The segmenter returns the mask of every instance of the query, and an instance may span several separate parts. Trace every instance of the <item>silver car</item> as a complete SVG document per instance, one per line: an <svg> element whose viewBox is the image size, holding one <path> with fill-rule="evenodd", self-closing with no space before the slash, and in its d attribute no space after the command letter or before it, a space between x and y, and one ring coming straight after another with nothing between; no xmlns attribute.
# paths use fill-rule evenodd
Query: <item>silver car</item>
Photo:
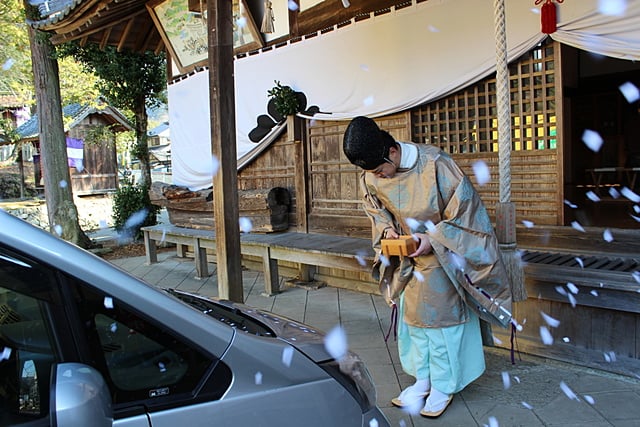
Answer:
<svg viewBox="0 0 640 427"><path fill-rule="evenodd" d="M375 387L365 366L358 356L349 352L337 362L325 349L324 336L313 328L273 314L241 305L153 287L95 256L0 210L0 425L49 426L189 426L388 426L389 422L376 405Z"/></svg>

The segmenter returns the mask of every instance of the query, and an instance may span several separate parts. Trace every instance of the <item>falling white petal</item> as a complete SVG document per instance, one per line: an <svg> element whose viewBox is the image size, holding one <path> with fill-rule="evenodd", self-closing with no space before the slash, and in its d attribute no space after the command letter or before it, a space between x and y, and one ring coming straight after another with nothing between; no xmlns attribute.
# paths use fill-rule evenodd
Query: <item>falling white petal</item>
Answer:
<svg viewBox="0 0 640 427"><path fill-rule="evenodd" d="M627 5L625 0L598 0L598 9L601 14L606 15L610 15L619 16L624 15Z"/></svg>
<svg viewBox="0 0 640 427"><path fill-rule="evenodd" d="M365 266L366 265L365 254L361 252L359 252L355 257L358 262L361 266Z"/></svg>
<svg viewBox="0 0 640 427"><path fill-rule="evenodd" d="M240 217L239 219L239 223L240 231L243 233L250 233L252 230L253 225L250 219L246 217Z"/></svg>
<svg viewBox="0 0 640 427"><path fill-rule="evenodd" d="M263 374L259 371L257 372L256 372L254 376L254 380L256 385L261 385L262 383Z"/></svg>
<svg viewBox="0 0 640 427"><path fill-rule="evenodd" d="M366 97L363 101L363 105L365 106L369 106L373 104L375 99L373 95Z"/></svg>
<svg viewBox="0 0 640 427"><path fill-rule="evenodd" d="M349 0L342 0L343 7L346 8L350 7L350 3Z"/></svg>
<svg viewBox="0 0 640 427"><path fill-rule="evenodd" d="M408 225L410 230L413 232L414 230L418 230L421 224L419 221L413 218L407 218L406 221L407 225Z"/></svg>
<svg viewBox="0 0 640 427"><path fill-rule="evenodd" d="M212 176L215 176L217 173L219 169L220 165L220 163L217 157L216 156L212 156L211 159L212 160L211 167L211 172Z"/></svg>
<svg viewBox="0 0 640 427"><path fill-rule="evenodd" d="M114 307L113 301L112 297L106 296L105 295L103 303L105 308L109 309L113 309Z"/></svg>
<svg viewBox="0 0 640 427"><path fill-rule="evenodd" d="M436 227L434 223L430 220L429 220L425 222L425 225L428 232L432 233L436 231Z"/></svg>
<svg viewBox="0 0 640 427"><path fill-rule="evenodd" d="M632 82L627 82L619 86L619 89L627 101L629 103L633 103L640 99L640 91Z"/></svg>
<svg viewBox="0 0 640 427"><path fill-rule="evenodd" d="M66 180L61 180L59 183L59 187L61 188L65 188L69 185L68 184Z"/></svg>
<svg viewBox="0 0 640 427"><path fill-rule="evenodd" d="M603 233L603 238L606 242L610 242L614 240L611 232L609 229L605 229Z"/></svg>
<svg viewBox="0 0 640 427"><path fill-rule="evenodd" d="M586 402L592 405L594 405L595 401L593 397L589 395L583 395L584 398Z"/></svg>
<svg viewBox="0 0 640 427"><path fill-rule="evenodd" d="M597 291L595 290L591 290L590 293L592 295L595 297L598 297L599 295Z"/></svg>
<svg viewBox="0 0 640 427"><path fill-rule="evenodd" d="M246 27L247 23L247 19L245 17L241 17L236 20L236 23L239 28L243 28Z"/></svg>
<svg viewBox="0 0 640 427"><path fill-rule="evenodd" d="M490 416L488 420L489 422L489 427L499 427L499 425L498 421L494 416Z"/></svg>
<svg viewBox="0 0 640 427"><path fill-rule="evenodd" d="M620 194L616 188L612 187L609 188L609 193L612 198L616 199L620 197Z"/></svg>
<svg viewBox="0 0 640 427"><path fill-rule="evenodd" d="M640 206L638 205L634 205L633 208L636 213L640 213Z"/></svg>
<svg viewBox="0 0 640 427"><path fill-rule="evenodd" d="M501 373L502 375L503 386L505 390L510 388L511 384L509 373L504 371Z"/></svg>
<svg viewBox="0 0 640 427"><path fill-rule="evenodd" d="M533 409L533 406L524 401L521 402L521 403L525 408L530 410Z"/></svg>
<svg viewBox="0 0 640 427"><path fill-rule="evenodd" d="M543 344L548 345L552 345L554 341L552 336L550 332L546 326L540 326L540 333L541 339Z"/></svg>
<svg viewBox="0 0 640 427"><path fill-rule="evenodd" d="M573 308L577 307L576 306L576 300L572 293L567 295L569 301Z"/></svg>
<svg viewBox="0 0 640 427"><path fill-rule="evenodd" d="M108 224L106 220L102 219L99 222L99 228L102 229L107 228L108 226Z"/></svg>
<svg viewBox="0 0 640 427"><path fill-rule="evenodd" d="M640 283L640 271L636 271L632 273L632 276L636 282Z"/></svg>
<svg viewBox="0 0 640 427"><path fill-rule="evenodd" d="M158 362L158 367L161 373L162 372L166 372L166 368L164 363L162 362Z"/></svg>
<svg viewBox="0 0 640 427"><path fill-rule="evenodd" d="M521 382L519 377L518 376L514 376L514 381L515 379L516 383L520 384Z"/></svg>
<svg viewBox="0 0 640 427"><path fill-rule="evenodd" d="M493 342L498 345L501 345L502 344L502 340L499 339L499 338L494 335L491 337L493 338Z"/></svg>
<svg viewBox="0 0 640 427"><path fill-rule="evenodd" d="M566 290L561 286L556 286L555 289L558 293L564 296L568 295L567 294Z"/></svg>
<svg viewBox="0 0 640 427"><path fill-rule="evenodd" d="M373 418L369 423L369 427L379 427L379 423L377 419L375 418Z"/></svg>
<svg viewBox="0 0 640 427"><path fill-rule="evenodd" d="M145 220L148 214L148 210L144 208L132 214L125 222L124 227L128 229L133 228L143 223Z"/></svg>
<svg viewBox="0 0 640 427"><path fill-rule="evenodd" d="M640 203L640 196L633 192L633 191L626 187L625 187L621 190L621 194L628 199L635 203Z"/></svg>
<svg viewBox="0 0 640 427"><path fill-rule="evenodd" d="M12 352L12 349L9 347L4 347L3 351L0 354L0 361L4 360L6 359L7 361L10 357Z"/></svg>
<svg viewBox="0 0 640 427"><path fill-rule="evenodd" d="M110 328L109 328L112 333L116 333L118 329L118 326L116 322L112 322L114 323L111 323Z"/></svg>
<svg viewBox="0 0 640 427"><path fill-rule="evenodd" d="M294 11L298 10L299 6L298 5L295 1L291 0L289 0L288 3L288 8L290 11Z"/></svg>
<svg viewBox="0 0 640 427"><path fill-rule="evenodd" d="M460 256L453 252L448 252L447 256L449 261L451 265L453 265L457 270L464 271L466 266L466 262L464 258Z"/></svg>
<svg viewBox="0 0 640 427"><path fill-rule="evenodd" d="M421 410L422 410L424 403L421 399L420 399L412 401L409 405L401 409L405 412L411 415L418 415Z"/></svg>
<svg viewBox="0 0 640 427"><path fill-rule="evenodd" d="M325 336L324 341L324 346L327 351L333 358L337 360L341 360L346 354L348 349L346 333L342 327L336 326Z"/></svg>
<svg viewBox="0 0 640 427"><path fill-rule="evenodd" d="M57 224L57 225L54 226L54 230L57 235L60 236L62 235L63 230L62 226L61 226Z"/></svg>
<svg viewBox="0 0 640 427"><path fill-rule="evenodd" d="M570 342L570 338L565 336L565 337L562 338L563 342L568 343Z"/></svg>
<svg viewBox="0 0 640 427"><path fill-rule="evenodd" d="M580 268L584 268L584 264L582 259L579 257L575 257L575 261L582 267Z"/></svg>
<svg viewBox="0 0 640 427"><path fill-rule="evenodd" d="M379 259L382 265L386 267L390 265L390 262L388 258L384 255L380 255L380 257Z"/></svg>
<svg viewBox="0 0 640 427"><path fill-rule="evenodd" d="M601 136L600 136L598 132L592 130L586 129L582 135L582 139L585 144L588 148L594 152L598 152L603 144L603 140Z"/></svg>
<svg viewBox="0 0 640 427"><path fill-rule="evenodd" d="M292 360L294 351L292 347L287 347L283 349L282 358L282 362L285 366L290 367L291 365Z"/></svg>
<svg viewBox="0 0 640 427"><path fill-rule="evenodd" d="M566 199L564 201L565 204L573 209L576 209L577 207L577 205L573 204L573 203Z"/></svg>
<svg viewBox="0 0 640 427"><path fill-rule="evenodd" d="M9 70L14 64L15 62L15 60L11 58L8 58L3 64L2 69L5 71Z"/></svg>
<svg viewBox="0 0 640 427"><path fill-rule="evenodd" d="M588 191L586 194L587 198L595 202L599 202L601 200L599 196L592 191Z"/></svg>
<svg viewBox="0 0 640 427"><path fill-rule="evenodd" d="M564 381L563 380L560 384L561 389L569 399L579 401L578 397Z"/></svg>
<svg viewBox="0 0 640 427"><path fill-rule="evenodd" d="M640 222L640 217L632 215L630 215L635 221Z"/></svg>
<svg viewBox="0 0 640 427"><path fill-rule="evenodd" d="M520 332L521 331L523 330L523 326L522 325L518 323L516 319L512 318L511 321L512 325L516 328L516 330Z"/></svg>
<svg viewBox="0 0 640 427"><path fill-rule="evenodd" d="M472 166L476 180L478 185L482 186L490 182L491 178L490 173L490 169L484 161L480 160L475 162L474 162Z"/></svg>
<svg viewBox="0 0 640 427"><path fill-rule="evenodd" d="M574 220L571 224L573 228L579 231L584 232L586 231L584 229L579 222L575 221Z"/></svg>
<svg viewBox="0 0 640 427"><path fill-rule="evenodd" d="M424 275L418 271L416 270L414 270L413 275L419 282L424 282L425 280Z"/></svg>
<svg viewBox="0 0 640 427"><path fill-rule="evenodd" d="M523 225L527 228L533 228L534 226L534 222L527 220L522 220Z"/></svg>
<svg viewBox="0 0 640 427"><path fill-rule="evenodd" d="M559 326L560 322L560 321L550 316L543 312L541 312L541 314L546 323L551 327L555 328Z"/></svg>

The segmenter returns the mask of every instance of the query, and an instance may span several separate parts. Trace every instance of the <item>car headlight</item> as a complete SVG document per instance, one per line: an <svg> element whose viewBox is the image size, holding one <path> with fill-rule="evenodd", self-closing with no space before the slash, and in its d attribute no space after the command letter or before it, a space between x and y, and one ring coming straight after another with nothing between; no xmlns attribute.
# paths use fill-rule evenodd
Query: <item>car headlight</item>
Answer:
<svg viewBox="0 0 640 427"><path fill-rule="evenodd" d="M377 398L375 386L370 374L363 361L354 353L349 352L339 361L333 360L319 364L323 369L344 386L360 405L364 413L375 407Z"/></svg>

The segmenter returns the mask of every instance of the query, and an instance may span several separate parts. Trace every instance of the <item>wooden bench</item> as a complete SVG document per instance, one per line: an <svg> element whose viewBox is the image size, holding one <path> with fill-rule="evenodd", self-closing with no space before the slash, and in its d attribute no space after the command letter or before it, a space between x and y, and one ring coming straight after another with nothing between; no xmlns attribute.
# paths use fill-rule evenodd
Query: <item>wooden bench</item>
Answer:
<svg viewBox="0 0 640 427"><path fill-rule="evenodd" d="M259 234L248 233L240 235L240 254L260 257L262 261L264 271L265 293L271 295L277 293L279 280L278 260L293 262L298 264L299 280L305 282L313 280L313 266L326 267L354 271L369 272L374 256L370 239L328 235L314 233L280 232L281 233ZM142 227L146 253L147 264L157 263L157 242L176 243L177 256L184 257L188 246L193 247L197 278L204 278L208 276L207 257L207 249L216 250L215 232L211 230L194 229L165 224Z"/></svg>

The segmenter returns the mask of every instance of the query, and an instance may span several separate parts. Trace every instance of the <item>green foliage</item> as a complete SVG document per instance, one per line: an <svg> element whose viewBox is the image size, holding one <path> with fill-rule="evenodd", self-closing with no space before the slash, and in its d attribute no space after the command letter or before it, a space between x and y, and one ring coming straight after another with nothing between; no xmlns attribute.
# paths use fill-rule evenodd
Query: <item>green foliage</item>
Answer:
<svg viewBox="0 0 640 427"><path fill-rule="evenodd" d="M147 186L138 185L128 181L120 185L114 196L113 205L113 218L114 226L119 233L131 238L138 239L142 236L141 227L153 225L157 224L157 215L160 207L151 204Z"/></svg>
<svg viewBox="0 0 640 427"><path fill-rule="evenodd" d="M22 0L0 0L0 55L0 94L13 96L16 104L29 106L34 104L34 87L30 44L25 9ZM98 94L96 76L85 72L73 58L59 61L59 70L62 105L78 102L83 104L96 99ZM36 41L49 34L40 31L36 31ZM30 6L27 12L32 15L37 14L38 8ZM31 17L38 19L39 14Z"/></svg>
<svg viewBox="0 0 640 427"><path fill-rule="evenodd" d="M275 81L275 86L267 92L269 97L274 100L275 108L278 113L285 117L289 115L292 115L297 113L299 109L299 102L294 90L289 86L283 86L279 81Z"/></svg>
<svg viewBox="0 0 640 427"><path fill-rule="evenodd" d="M101 50L97 44L90 44L82 46L75 42L71 42L58 46L57 50L59 57L72 57L81 63L86 71L92 72L99 77L98 88L101 94L117 107L137 111L141 100L145 100L148 108L166 100L166 63L164 55L157 55L152 52L139 53L130 51L118 51L116 47L108 46Z"/></svg>
<svg viewBox="0 0 640 427"><path fill-rule="evenodd" d="M6 141L12 143L14 143L20 139L20 135L16 131L16 129L11 120L7 119L0 119L0 141Z"/></svg>
<svg viewBox="0 0 640 427"><path fill-rule="evenodd" d="M30 48L24 10L21 0L0 0L0 56L0 94L14 96L17 104L28 105L32 100L34 91L31 66Z"/></svg>

